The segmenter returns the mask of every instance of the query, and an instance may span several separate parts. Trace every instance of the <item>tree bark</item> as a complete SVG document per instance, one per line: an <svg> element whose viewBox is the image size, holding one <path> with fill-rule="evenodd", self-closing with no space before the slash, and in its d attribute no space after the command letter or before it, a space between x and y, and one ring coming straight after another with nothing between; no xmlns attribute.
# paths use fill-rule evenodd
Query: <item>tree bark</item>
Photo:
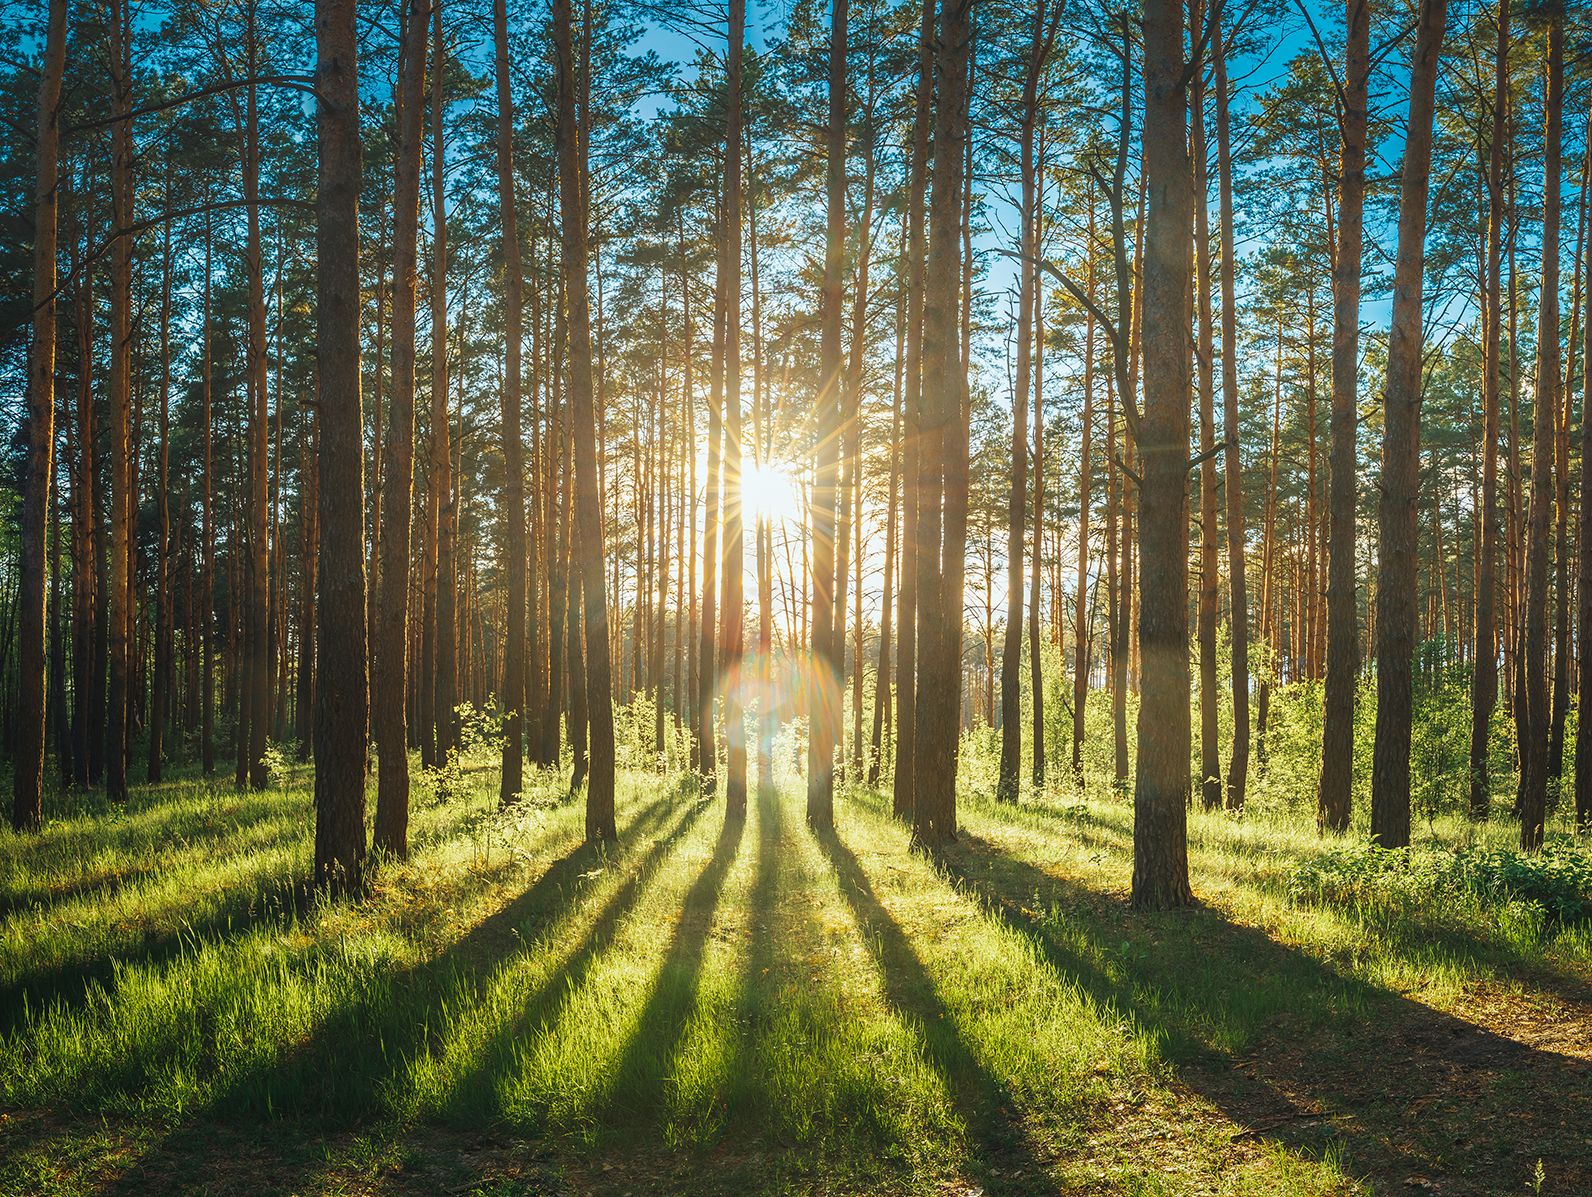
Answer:
<svg viewBox="0 0 1592 1197"><path fill-rule="evenodd" d="M923 332L923 407L919 500L921 553L918 574L920 658L915 755L913 840L933 850L956 836L956 781L960 726L961 668L968 468L968 424L964 401L966 363L960 339L963 209L969 122L972 0L943 0L935 54L938 80Z"/></svg>
<svg viewBox="0 0 1592 1197"><path fill-rule="evenodd" d="M514 115L509 67L506 0L493 0L497 108L497 158L499 201L504 267L505 367L501 412L501 443L505 467L504 510L506 586L505 637L502 700L504 708L504 739L499 797L502 806L516 801L523 786L523 728L525 701L526 574L527 560L523 450L521 428L522 271L514 185L513 142Z"/></svg>
<svg viewBox="0 0 1592 1197"><path fill-rule="evenodd" d="M922 332L926 238L924 211L933 99L934 0L923 0L918 49L918 70L906 210L907 229L905 362L903 383L902 520L900 572L897 619L898 639L896 658L896 747L891 806L896 818L909 819L914 807L914 764L916 752L917 586L921 548L918 499L922 418Z"/></svg>
<svg viewBox="0 0 1592 1197"><path fill-rule="evenodd" d="M1379 547L1376 625L1378 703L1373 758L1371 835L1385 848L1407 846L1410 833L1411 664L1416 633L1416 528L1419 475L1419 430L1423 345L1422 300L1425 230L1437 66L1445 24L1447 0L1422 0L1413 62L1400 199L1398 245L1388 360L1379 515Z"/></svg>
<svg viewBox="0 0 1592 1197"><path fill-rule="evenodd" d="M1327 608L1327 647L1322 766L1318 799L1318 826L1322 831L1345 832L1349 826L1354 753L1353 730L1359 652L1356 586L1356 445L1359 335L1369 69L1369 0L1347 0L1348 29L1341 123L1337 255L1333 267L1334 300Z"/></svg>
<svg viewBox="0 0 1592 1197"><path fill-rule="evenodd" d="M557 138L563 271L567 289L571 426L574 454L576 539L574 555L581 579L586 651L586 685L591 731L591 767L586 796L586 836L593 841L615 839L615 751L603 541L604 533L598 474L598 450L593 392L588 285L586 130L576 111L576 65L570 0L553 0L553 28L557 66Z"/></svg>
<svg viewBox="0 0 1592 1197"><path fill-rule="evenodd" d="M1236 293L1236 250L1234 240L1234 207L1228 82L1224 28L1225 0L1216 0L1212 33L1218 155L1222 370L1226 534L1230 605L1231 677L1233 708L1232 753L1227 774L1226 804L1229 809L1240 810L1245 806L1250 752L1250 649L1245 520L1237 364L1239 353Z"/></svg>
<svg viewBox="0 0 1592 1197"><path fill-rule="evenodd" d="M360 314L358 204L362 173L356 46L356 0L318 0L316 10L319 179L317 194L317 332L323 476L318 490L323 557L318 574L317 656L322 665L316 689L315 874L318 883L339 890L357 890L363 883L366 741L368 708L363 512L364 504L360 356Z"/></svg>
<svg viewBox="0 0 1592 1197"><path fill-rule="evenodd" d="M377 806L373 842L375 849L403 859L408 847L409 774L407 705L410 640L409 608L414 444L416 284L421 136L430 0L413 0L404 22L395 103L391 383L383 450L381 553L379 618L373 665L375 708L373 728L377 746Z"/></svg>
<svg viewBox="0 0 1592 1197"><path fill-rule="evenodd" d="M729 0L726 63L725 169L718 284L723 293L725 347L724 492L720 670L729 683L725 694L724 717L726 733L726 817L743 816L746 808L747 758L743 696L748 692L739 675L744 645L743 607L744 567L742 488L741 331L742 107L742 60L746 0Z"/></svg>
<svg viewBox="0 0 1592 1197"><path fill-rule="evenodd" d="M836 630L845 622L835 611L835 543L839 480L839 466L842 294L845 239L846 71L848 0L834 0L830 30L826 162L826 242L820 300L820 371L816 410L816 474L812 497L812 620L808 709L809 729L807 803L807 822L821 830L833 827L834 756L841 725L840 677L845 652Z"/></svg>
<svg viewBox="0 0 1592 1197"><path fill-rule="evenodd" d="M1552 552L1550 522L1554 500L1554 446L1560 381L1559 314L1559 233L1564 59L1562 6L1554 5L1548 12L1548 51L1545 111L1543 221L1541 244L1542 273L1538 305L1536 381L1533 397L1533 441L1526 573L1524 718L1521 722L1521 767L1518 796L1521 820L1521 847L1528 852L1541 848L1545 823L1551 714L1547 679L1549 566Z"/></svg>
<svg viewBox="0 0 1592 1197"><path fill-rule="evenodd" d="M1185 806L1190 783L1190 713L1188 663L1188 465L1191 383L1188 332L1192 282L1190 234L1194 204L1188 145L1183 9L1178 0L1147 0L1144 13L1145 77L1144 166L1147 208L1143 271L1144 410L1136 439L1142 466L1139 542L1142 576L1138 615L1142 681L1138 725L1132 901L1139 908L1161 909L1187 905L1193 900L1188 879ZM1124 395L1124 410L1133 411L1131 398Z"/></svg>
<svg viewBox="0 0 1592 1197"><path fill-rule="evenodd" d="M13 769L13 827L20 832L41 827L46 718L45 672L46 578L46 531L51 519L49 496L54 469L54 447L56 310L55 306L59 155L59 108L65 56L67 6L65 0L50 0L37 108L36 170L33 258L33 341L28 360L27 405L27 457L23 480L19 597L19 723Z"/></svg>

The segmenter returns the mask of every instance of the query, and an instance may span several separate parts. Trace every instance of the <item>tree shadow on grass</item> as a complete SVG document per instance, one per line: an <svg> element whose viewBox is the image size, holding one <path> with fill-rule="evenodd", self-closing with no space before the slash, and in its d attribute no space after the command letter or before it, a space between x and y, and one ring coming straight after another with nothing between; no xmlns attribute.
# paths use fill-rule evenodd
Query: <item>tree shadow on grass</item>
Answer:
<svg viewBox="0 0 1592 1197"><path fill-rule="evenodd" d="M710 858L684 897L670 945L624 1052L612 1074L609 1106L619 1122L641 1120L660 1108L673 1060L684 1038L696 1003L705 950L726 877L738 854L745 828L745 813L727 813Z"/></svg>
<svg viewBox="0 0 1592 1197"><path fill-rule="evenodd" d="M1484 930L1443 920L1446 912L1435 904L1412 904L1377 917L1377 913L1342 904L1324 902L1320 907L1377 941L1380 949L1407 961L1427 961L1437 955L1467 972L1479 964L1504 982L1525 981L1570 1003L1592 1010L1592 977L1546 958L1541 952L1524 949L1501 933L1492 936ZM1068 826L1070 839L1090 849L1132 858L1132 827L1107 819L1087 808L1035 804L1023 808L1026 813ZM1274 878L1258 882L1259 890L1282 900L1291 900L1284 884ZM1242 845L1224 842L1223 851L1238 851ZM1255 884L1234 877L1236 884Z"/></svg>
<svg viewBox="0 0 1592 1197"><path fill-rule="evenodd" d="M1379 1189L1440 1178L1443 1193L1479 1195L1528 1190L1535 1161L1545 1161L1545 1193L1579 1194L1592 1191L1582 1129L1568 1114L1592 1101L1592 1070L1586 1062L1523 1044L1372 985L1206 908L1158 916L1132 912L1120 898L1073 882L1013 858L989 841L967 833L940 861L951 881L1030 943L1048 964L1098 1002L1164 1037L1177 1080L1245 1129L1233 1136L1265 1138L1296 1154L1318 1157L1334 1143L1348 1147L1348 1170L1372 1175ZM1239 1055L1220 1046L1233 1034L1248 1048Z"/></svg>
<svg viewBox="0 0 1592 1197"><path fill-rule="evenodd" d="M958 1030L955 1021L938 997L932 977L913 949L903 929L882 905L856 857L832 829L814 833L839 879L840 892L851 907L878 962L886 999L898 1014L918 1026L929 1062L941 1073L969 1135L973 1166L990 1193L1059 1194L1042 1153L1015 1110L1015 1104L1000 1079L983 1066Z"/></svg>
<svg viewBox="0 0 1592 1197"><path fill-rule="evenodd" d="M632 868L630 876L606 901L579 946L573 949L538 988L525 996L515 1017L498 1028L454 1087L455 1097L442 1112L449 1121L475 1124L495 1116L500 1084L517 1058L516 1047L533 1041L555 1023L611 940L620 923L633 909L654 874L712 803L696 800L668 833L658 837ZM638 841L648 829L635 829L632 837Z"/></svg>
<svg viewBox="0 0 1592 1197"><path fill-rule="evenodd" d="M178 1169L203 1171L205 1157L191 1155L195 1127L207 1119L252 1116L302 1127L305 1137L379 1121L387 1087L435 1036L435 1016L446 1007L468 1002L477 992L476 983L577 900L584 882L609 850L582 841L554 860L534 883L439 954L412 966L383 973L321 1023L311 1037L287 1054L266 1059L236 1076L206 1108L172 1127L121 1176L100 1191L107 1194L132 1194L171 1187L165 1179ZM667 792L640 808L625 829L623 842L635 842L667 819L676 795ZM303 1170L277 1169L261 1192L292 1192L315 1163L306 1159ZM679 834L698 812L694 808L684 813ZM379 1137L403 1128L389 1126Z"/></svg>

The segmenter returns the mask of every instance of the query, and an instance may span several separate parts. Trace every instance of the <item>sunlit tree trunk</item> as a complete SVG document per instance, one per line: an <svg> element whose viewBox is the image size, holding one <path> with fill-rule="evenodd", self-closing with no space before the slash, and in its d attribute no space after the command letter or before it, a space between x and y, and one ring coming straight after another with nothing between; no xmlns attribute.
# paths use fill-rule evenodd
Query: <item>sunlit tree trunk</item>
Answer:
<svg viewBox="0 0 1592 1197"><path fill-rule="evenodd" d="M404 21L395 102L391 383L383 451L381 553L379 618L373 661L375 713L373 724L378 756L377 805L373 843L376 849L401 857L407 854L409 779L407 702L410 638L409 607L414 439L416 286L421 134L430 0L413 0Z"/></svg>
<svg viewBox="0 0 1592 1197"><path fill-rule="evenodd" d="M567 289L571 426L574 460L576 533L573 556L580 575L586 657L585 670L591 734L591 769L586 791L586 833L588 840L615 840L615 752L603 540L604 534L597 464L597 435L593 393L588 283L586 127L576 110L576 63L570 0L553 0L553 26L558 78L557 101L557 137L563 272ZM589 58L582 63L589 73Z"/></svg>
<svg viewBox="0 0 1592 1197"><path fill-rule="evenodd" d="M1229 91L1224 27L1225 0L1215 0L1212 42L1218 149L1222 370L1226 534L1230 603L1231 679L1233 706L1232 753L1227 774L1226 805L1231 809L1242 809L1246 799L1250 746L1249 608L1246 557L1245 512L1237 363L1239 355L1236 288L1236 260Z"/></svg>
<svg viewBox="0 0 1592 1197"><path fill-rule="evenodd" d="M1533 397L1533 440L1526 573L1524 718L1520 721L1521 769L1518 794L1522 848L1531 852L1542 846L1548 779L1548 743L1551 719L1547 678L1549 565L1551 556L1550 521L1554 499L1554 443L1560 381L1559 316L1559 232L1564 55L1562 7L1552 6L1548 15L1548 56L1545 101L1543 224L1541 240L1541 282L1538 304L1536 381Z"/></svg>
<svg viewBox="0 0 1592 1197"><path fill-rule="evenodd" d="M922 422L922 330L926 244L924 210L933 98L934 0L923 0L918 49L918 72L906 207L906 319L903 390L902 525L897 623L896 748L892 790L892 808L896 818L909 818L914 806L917 643L916 629L917 583L923 546L919 523L920 437Z"/></svg>
<svg viewBox="0 0 1592 1197"><path fill-rule="evenodd" d="M1371 831L1384 848L1407 845L1410 831L1411 666L1416 632L1416 520L1418 496L1419 431L1423 345L1422 280L1436 75L1448 0L1422 0L1412 71L1400 201L1399 230L1389 348L1379 512L1379 540L1376 627L1378 701L1373 759Z"/></svg>
<svg viewBox="0 0 1592 1197"><path fill-rule="evenodd" d="M1347 0L1348 30L1342 112L1337 225L1337 256L1333 266L1334 307L1328 554L1326 674L1322 765L1318 798L1318 824L1323 831L1344 832L1349 826L1354 749L1353 728L1359 652L1356 586L1356 433L1358 414L1359 334L1369 68L1369 0Z"/></svg>
<svg viewBox="0 0 1592 1197"><path fill-rule="evenodd" d="M1192 899L1188 879L1185 806L1190 784L1190 711L1188 665L1188 464L1191 387L1188 320L1192 282L1190 234L1194 204L1188 146L1183 10L1177 0L1147 0L1144 13L1145 77L1144 165L1147 208L1143 271L1144 410L1135 439L1142 465L1142 498L1139 531L1142 583L1139 604L1139 637L1142 660L1135 798L1133 901L1137 907L1157 909L1187 905ZM1132 400L1124 397L1124 411L1133 411Z"/></svg>

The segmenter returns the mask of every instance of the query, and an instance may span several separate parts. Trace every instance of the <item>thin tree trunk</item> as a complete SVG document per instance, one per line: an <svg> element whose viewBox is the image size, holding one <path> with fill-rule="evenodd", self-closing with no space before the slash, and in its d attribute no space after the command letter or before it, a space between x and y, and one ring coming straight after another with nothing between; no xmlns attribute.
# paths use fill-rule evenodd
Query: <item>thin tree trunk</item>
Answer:
<svg viewBox="0 0 1592 1197"><path fill-rule="evenodd" d="M1353 729L1359 657L1356 581L1356 444L1359 335L1369 67L1369 0L1347 0L1348 28L1340 150L1337 257L1334 263L1334 302L1327 601L1327 647L1322 766L1318 798L1318 825L1322 831L1345 832L1349 827L1354 752Z"/></svg>
<svg viewBox="0 0 1592 1197"><path fill-rule="evenodd" d="M907 233L906 262L906 326L903 388L902 535L897 619L896 746L891 805L896 818L909 819L914 808L914 765L916 753L917 583L923 549L919 521L920 442L922 425L922 332L926 238L924 210L933 97L934 0L923 0L918 49L918 70L906 209Z"/></svg>
<svg viewBox="0 0 1592 1197"><path fill-rule="evenodd" d="M1542 274L1538 305L1536 382L1533 397L1533 441L1526 576L1524 718L1521 722L1521 770L1518 795L1521 819L1521 847L1528 852L1541 848L1545 821L1548 773L1548 743L1551 721L1547 677L1549 564L1552 551L1549 522L1554 501L1554 443L1560 381L1559 314L1559 231L1564 53L1564 11L1556 5L1548 13L1548 54L1545 102L1543 225L1541 241Z"/></svg>
<svg viewBox="0 0 1592 1197"><path fill-rule="evenodd" d="M809 731L806 819L822 831L833 825L834 756L841 724L840 678L844 663L844 646L837 631L845 621L837 616L835 600L836 563L835 546L839 482L842 293L845 238L845 180L847 87L846 70L848 0L834 0L830 32L826 161L826 241L820 301L820 371L816 410L816 474L812 497L812 620L808 709Z"/></svg>
<svg viewBox="0 0 1592 1197"><path fill-rule="evenodd" d="M112 223L109 309L110 365L107 389L110 425L109 452L110 496L110 556L106 602L109 656L104 759L107 795L113 802L124 803L127 798L128 685L132 615L129 609L134 513L131 498L130 397L132 294L131 237L126 234L133 222L133 146L130 116L113 124L110 174ZM111 0L109 19L109 49L112 101L117 112L131 112L129 21L126 0Z"/></svg>
<svg viewBox="0 0 1592 1197"><path fill-rule="evenodd" d="M525 699L526 570L527 560L521 406L522 272L514 186L513 135L514 114L509 69L506 0L493 0L497 117L497 158L500 220L504 263L505 368L501 412L501 443L505 467L504 501L506 589L504 673L501 691L504 708L504 740L499 796L500 804L508 805L517 799L522 788L523 726Z"/></svg>
<svg viewBox="0 0 1592 1197"><path fill-rule="evenodd" d="M45 660L46 589L45 566L46 526L51 522L50 495L54 469L54 451L56 310L55 306L59 155L59 107L65 56L67 6L65 0L50 0L37 109L36 169L33 258L33 339L28 361L27 408L28 455L24 474L19 589L19 729L13 768L13 827L18 831L38 829L43 821L43 766L46 727Z"/></svg>
<svg viewBox="0 0 1592 1197"><path fill-rule="evenodd" d="M746 806L747 762L743 697L747 690L737 681L744 648L743 605L744 567L742 488L741 331L742 107L741 63L744 38L745 0L729 0L726 69L725 175L720 242L719 288L723 291L725 360L724 489L720 671L731 681L725 693L724 717L726 732L726 818L744 816Z"/></svg>
<svg viewBox="0 0 1592 1197"><path fill-rule="evenodd" d="M591 768L586 797L586 834L588 840L615 840L615 755L601 497L599 489L596 417L593 400L590 320L588 305L588 259L586 130L576 111L576 66L570 0L553 0L553 24L558 76L557 138L563 271L568 292L571 427L574 453L576 538L573 553L581 578L586 654L586 684L591 730ZM590 60L584 59L584 74L590 75Z"/></svg>
<svg viewBox="0 0 1592 1197"><path fill-rule="evenodd" d="M1224 29L1225 0L1216 0L1212 37L1218 149L1222 370L1226 532L1230 606L1231 679L1233 703L1232 753L1227 774L1226 803L1229 809L1242 810L1246 799L1250 746L1250 648L1245 521L1237 365L1239 353L1236 293L1236 261L1229 92Z"/></svg>
<svg viewBox="0 0 1592 1197"><path fill-rule="evenodd" d="M430 0L414 0L404 21L396 96L394 162L391 386L383 456L379 624L373 662L375 713L373 724L378 756L377 805L373 842L376 849L401 858L407 854L409 779L407 708L410 640L409 605L414 458L416 284L421 134Z"/></svg>

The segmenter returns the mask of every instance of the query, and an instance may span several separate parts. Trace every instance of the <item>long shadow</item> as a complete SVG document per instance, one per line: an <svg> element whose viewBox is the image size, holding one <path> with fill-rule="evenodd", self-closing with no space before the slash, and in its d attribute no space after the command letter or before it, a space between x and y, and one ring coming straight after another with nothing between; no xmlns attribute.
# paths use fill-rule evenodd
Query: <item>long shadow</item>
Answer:
<svg viewBox="0 0 1592 1197"><path fill-rule="evenodd" d="M581 943L551 970L547 981L525 997L517 1016L500 1027L478 1053L476 1064L461 1076L454 1090L459 1096L442 1112L450 1119L475 1120L490 1117L504 1069L513 1061L515 1045L530 1042L556 1023L559 1015L579 989L624 918L631 912L654 874L712 803L695 800L668 833L656 839L643 856L633 864L630 876L604 903ZM646 832L639 828L632 836L639 840Z"/></svg>
<svg viewBox="0 0 1592 1197"><path fill-rule="evenodd" d="M675 931L650 993L624 1053L614 1071L610 1103L616 1115L639 1118L655 1110L660 1103L662 1085L687 1028L698 991L704 952L726 876L738 853L745 828L745 813L725 817L710 859L684 897Z"/></svg>
<svg viewBox="0 0 1592 1197"><path fill-rule="evenodd" d="M1525 1045L1372 985L1205 908L1159 917L1132 912L1120 898L1072 882L1011 857L990 841L967 833L941 862L948 876L988 912L1026 939L1052 968L1103 1005L1164 1036L1178 1079L1244 1129L1234 1136L1266 1138L1297 1154L1319 1156L1335 1142L1348 1146L1350 1171L1370 1173L1390 1189L1413 1177L1442 1177L1445 1193L1483 1195L1528 1186L1535 1160L1546 1162L1549 1193L1592 1193L1592 1177L1578 1126L1567 1124L1566 1112L1592 1102L1592 1068L1584 1061ZM1213 1044L1212 1026L1226 1020L1253 1033L1250 1049L1238 1057Z"/></svg>
<svg viewBox="0 0 1592 1197"><path fill-rule="evenodd" d="M1592 1006L1592 978L1517 948L1512 942L1443 920L1442 911L1411 907L1386 920L1342 904L1326 903L1323 908L1380 940L1404 959L1427 957L1434 951L1463 966L1475 960L1491 968L1500 980L1528 982L1573 1004ZM1087 810L1032 805L1023 808L1024 813L1067 825L1069 837L1085 846L1121 855L1132 855L1131 830ZM1264 882L1268 891L1282 897L1284 889L1275 882ZM1238 845L1224 844L1224 850L1233 851ZM1000 817L1000 812L985 811L993 817Z"/></svg>
<svg viewBox="0 0 1592 1197"><path fill-rule="evenodd" d="M887 1001L900 1015L918 1024L928 1056L944 1079L972 1141L974 1168L991 1193L1060 1194L1038 1147L1015 1111L1015 1104L1002 1081L983 1066L958 1030L956 1021L937 996L933 980L898 923L882 905L857 858L833 830L814 833L838 877L841 891L860 923L880 968Z"/></svg>
<svg viewBox="0 0 1592 1197"><path fill-rule="evenodd" d="M169 1170L194 1163L185 1147L203 1118L246 1115L300 1125L306 1135L367 1124L379 1107L382 1090L434 1035L432 1015L447 1004L463 1000L473 982L572 904L609 849L582 841L554 860L534 883L440 953L414 965L384 973L330 1017L288 1057L268 1060L241 1073L203 1110L171 1129L127 1172L100 1190L103 1194L143 1194L160 1177L159 1187L170 1185ZM666 818L676 795L665 792L638 810L623 832L622 844L642 837ZM305 1160L305 1172L279 1171L260 1192L294 1192L314 1162Z"/></svg>

